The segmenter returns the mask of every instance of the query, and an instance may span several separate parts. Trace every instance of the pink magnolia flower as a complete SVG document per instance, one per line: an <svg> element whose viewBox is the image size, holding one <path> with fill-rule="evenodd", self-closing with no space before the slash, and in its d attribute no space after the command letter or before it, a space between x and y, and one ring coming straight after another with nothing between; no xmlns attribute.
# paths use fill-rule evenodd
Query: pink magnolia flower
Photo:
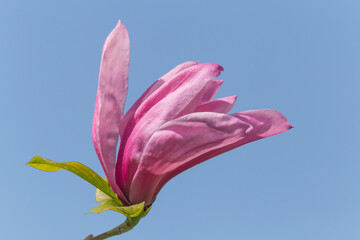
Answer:
<svg viewBox="0 0 360 240"><path fill-rule="evenodd" d="M129 39L127 30L120 20L115 28L106 39L103 49L99 77L99 82L92 130L94 146L110 185L121 201L126 205L136 204L144 201L147 206L151 204L162 187L171 179L180 173L215 156L250 142L284 132L292 127L284 116L275 110L256 110L227 114L232 108L236 100L236 95L215 100L212 99L224 81L215 79L223 70L222 66L212 63L198 64L198 62L186 62L177 66L152 84L133 105L127 113L123 115L125 102L127 95L129 63ZM121 142L117 152L117 144L120 136Z"/></svg>

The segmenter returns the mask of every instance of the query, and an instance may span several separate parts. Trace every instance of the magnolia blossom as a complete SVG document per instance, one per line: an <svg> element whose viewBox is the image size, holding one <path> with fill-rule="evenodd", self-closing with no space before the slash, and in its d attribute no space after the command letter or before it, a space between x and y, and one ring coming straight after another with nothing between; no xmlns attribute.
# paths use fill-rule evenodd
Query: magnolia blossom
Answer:
<svg viewBox="0 0 360 240"><path fill-rule="evenodd" d="M236 95L213 100L223 81L213 79L219 76L223 68L219 65L212 63L185 62L177 66L152 84L124 115L124 106L127 95L129 63L129 38L127 30L120 20L117 25L107 38L103 48L100 68L98 89L92 130L94 146L110 185L121 201L126 205L136 204L145 201L146 206L150 206L161 189L171 178L192 167L213 157L250 142L284 132L292 127L284 116L275 110L253 110L229 114L236 100ZM119 150L116 148L120 136L121 141Z"/></svg>

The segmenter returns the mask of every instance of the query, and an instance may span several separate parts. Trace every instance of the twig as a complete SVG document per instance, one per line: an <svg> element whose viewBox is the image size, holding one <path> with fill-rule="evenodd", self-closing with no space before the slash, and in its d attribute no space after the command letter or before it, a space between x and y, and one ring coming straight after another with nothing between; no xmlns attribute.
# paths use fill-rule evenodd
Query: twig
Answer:
<svg viewBox="0 0 360 240"><path fill-rule="evenodd" d="M141 217L137 217L135 218L127 218L123 223L116 227L106 232L94 237L92 234L91 234L84 239L85 240L101 240L115 236L126 232L130 230L134 227L136 226L136 225L139 221Z"/></svg>

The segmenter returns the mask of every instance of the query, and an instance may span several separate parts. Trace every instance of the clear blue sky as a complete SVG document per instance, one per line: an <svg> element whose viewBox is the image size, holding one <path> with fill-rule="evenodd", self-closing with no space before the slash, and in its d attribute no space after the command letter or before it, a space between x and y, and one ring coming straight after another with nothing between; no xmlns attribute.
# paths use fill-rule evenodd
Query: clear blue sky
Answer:
<svg viewBox="0 0 360 240"><path fill-rule="evenodd" d="M104 175L92 145L91 131L101 50L105 38L120 18L128 26L131 42L131 57L128 108L152 82L178 63L190 60L219 63L226 69L220 78L226 80L217 96L239 95L234 111L267 108L273 108L283 113L296 128L283 134L246 145L195 167L172 180L163 188L148 216L132 231L116 239L161 239L298 240L360 240L360 149L359 145L360 99L360 0L315 0L293 1L284 0L234 1L128 1L110 0L104 1L2 0L0 6L0 67L1 89L0 100L1 112L0 125L2 129L0 137L1 168L0 229L2 239L73 240L82 239L90 233L98 234L119 224L124 220L122 215L111 212L100 214L83 214L96 206L93 187L79 178L65 171L54 173L41 172L25 165L35 154L59 161L80 161Z"/></svg>

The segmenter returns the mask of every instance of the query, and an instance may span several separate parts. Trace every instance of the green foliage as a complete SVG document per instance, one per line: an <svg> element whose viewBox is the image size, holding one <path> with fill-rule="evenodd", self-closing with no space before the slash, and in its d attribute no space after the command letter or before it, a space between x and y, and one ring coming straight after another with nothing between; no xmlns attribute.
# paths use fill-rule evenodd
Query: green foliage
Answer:
<svg viewBox="0 0 360 240"><path fill-rule="evenodd" d="M108 200L103 201L100 205L89 211L90 212L100 213L107 210L111 210L119 212L129 218L133 218L137 217L141 214L144 213L144 202L137 204L129 206L124 206L117 201L112 199L108 199Z"/></svg>
<svg viewBox="0 0 360 240"><path fill-rule="evenodd" d="M91 169L88 167L78 162L69 162L61 163L37 156L36 156L26 164L43 171L54 172L63 169L67 170L75 174L91 184L97 188L102 192L112 198L120 202L115 194L110 187L107 181L106 181Z"/></svg>
<svg viewBox="0 0 360 240"><path fill-rule="evenodd" d="M75 174L91 184L96 187L96 202L102 202L100 205L89 211L90 212L100 213L107 210L112 210L121 213L126 216L130 220L138 222L142 217L146 216L151 207L145 208L145 202L129 206L124 206L123 204L117 197L110 187L107 179L101 177L97 174L91 169L84 165L78 162L69 162L61 163L37 156L30 161L26 164L43 171L51 172L55 172L59 170L64 169L69 171Z"/></svg>

